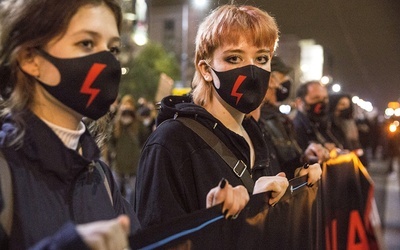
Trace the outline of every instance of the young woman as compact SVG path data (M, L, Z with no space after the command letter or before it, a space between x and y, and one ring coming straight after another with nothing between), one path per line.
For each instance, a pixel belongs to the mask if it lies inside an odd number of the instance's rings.
M199 28L196 40L195 64L196 70L193 82L193 99L186 97L168 97L163 100L157 120L158 126L148 140L143 149L138 171L135 209L143 227L155 224L206 207L205 198L208 190L216 184L221 178L225 178L231 185L246 191L239 173L235 173L213 149L198 135L176 118L183 117L193 119L216 135L247 167L244 171L251 175L254 186L253 194L272 190L272 196L265 199L271 204L276 203L283 195L289 183L282 172L275 176L265 176L265 170L268 166L268 156L262 134L255 120L245 116L260 105L267 91L270 72L270 63L278 38L278 29L274 19L262 10L251 6L224 5L218 8L203 21ZM309 183L317 181L321 174L319 165L316 164L307 169L303 169L301 173L306 175L310 170ZM236 216L235 211L225 211L229 216Z
M0 229L1 247L12 249L26 249L33 246L37 249L123 249L128 247L127 235L139 230L139 224L131 206L122 197L108 167L100 159L100 150L81 120L85 117L96 121L105 115L117 96L121 70L117 57L121 43L119 34L122 15L117 0L80 0L70 1L48 0L8 0L1 2L0 89L2 100L2 125L0 133L0 146L2 154L0 158L1 193L4 200L4 207L1 214L1 227L7 235L4 239ZM210 206L226 200L243 208L249 196L236 196L230 186L223 189L214 187L209 193Z

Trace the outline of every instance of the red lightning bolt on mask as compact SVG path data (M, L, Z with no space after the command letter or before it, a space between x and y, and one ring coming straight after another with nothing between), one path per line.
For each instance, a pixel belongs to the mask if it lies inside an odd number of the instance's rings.
M238 104L240 100L243 95L242 93L238 93L237 91L243 82L246 78L246 76L241 75L240 74L234 84L233 88L232 89L231 95L237 97L236 104L236 105Z
M90 99L88 101L85 107L89 107L90 105L99 93L101 89L91 88L92 84L98 76L104 69L107 66L104 64L94 63L87 75L80 91L81 93L90 95Z

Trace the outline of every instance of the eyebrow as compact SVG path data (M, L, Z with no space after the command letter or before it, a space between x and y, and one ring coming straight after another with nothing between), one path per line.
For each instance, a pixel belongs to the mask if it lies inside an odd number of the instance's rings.
M231 49L233 50L229 50L222 52L225 53L242 53L245 51L241 49ZM256 53L270 53L270 50L268 49L260 49L259 51L258 49Z
M91 36L100 37L101 35L97 32L96 32L89 30L80 30L72 34L74 36L82 34L90 34ZM110 42L116 42L121 43L121 38L119 36L115 36L110 39Z

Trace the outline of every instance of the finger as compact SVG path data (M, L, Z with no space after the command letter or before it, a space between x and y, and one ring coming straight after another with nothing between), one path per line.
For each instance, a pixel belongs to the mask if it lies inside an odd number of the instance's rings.
M286 174L283 172L278 173L276 176L285 177L286 177Z
M117 219L119 223L122 227L122 228L126 234L127 235L129 235L130 231L130 220L128 216L126 215L120 215Z

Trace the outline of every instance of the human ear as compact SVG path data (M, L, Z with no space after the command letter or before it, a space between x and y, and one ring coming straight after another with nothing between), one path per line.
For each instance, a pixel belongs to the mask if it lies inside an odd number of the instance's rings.
M212 81L212 77L211 70L210 66L207 64L205 60L200 60L198 64L198 67L201 74L205 80L205 81L209 82Z
M17 59L20 69L24 72L36 78L40 78L40 72L39 67L37 54L31 49L22 49L18 54Z

